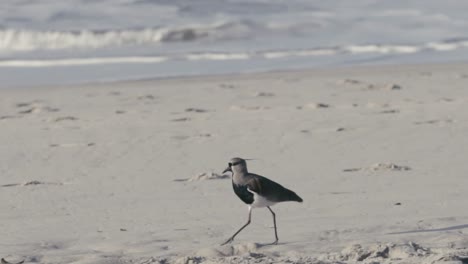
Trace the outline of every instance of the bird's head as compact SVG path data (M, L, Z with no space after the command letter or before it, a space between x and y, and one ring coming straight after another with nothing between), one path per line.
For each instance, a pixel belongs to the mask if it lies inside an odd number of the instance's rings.
M228 164L228 166L223 172L223 174L229 171L233 173L247 173L247 169L246 160L241 158L235 157L237 158L232 158Z

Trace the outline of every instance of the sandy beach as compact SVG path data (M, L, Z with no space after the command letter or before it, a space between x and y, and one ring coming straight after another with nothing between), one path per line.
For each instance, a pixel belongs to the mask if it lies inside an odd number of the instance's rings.
M468 263L468 211L466 194L468 186L468 64L442 64L375 66L136 81L55 87L0 89L0 235L0 257L7 263L127 263ZM303 203L282 203L273 207L277 215L279 245L265 245L274 240L272 219L267 209L253 209L252 224L229 245L219 246L247 219L247 207L233 193L229 174L220 174L232 157L253 158L248 164L250 171L270 178L295 191L304 199Z

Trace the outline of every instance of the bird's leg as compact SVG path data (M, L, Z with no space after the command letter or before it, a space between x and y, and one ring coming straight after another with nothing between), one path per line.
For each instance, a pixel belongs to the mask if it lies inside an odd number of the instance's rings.
M273 218L274 227L275 233L275 241L271 244L276 245L278 242L277 227L276 224L276 216L272 209L268 206L267 208L269 209L272 214Z
M252 209L250 205L249 207L249 211L248 220L246 224L244 225L233 235L225 242L222 244L220 245L224 245L229 243L233 241L236 235L241 232L244 228L250 224L251 220L251 211Z

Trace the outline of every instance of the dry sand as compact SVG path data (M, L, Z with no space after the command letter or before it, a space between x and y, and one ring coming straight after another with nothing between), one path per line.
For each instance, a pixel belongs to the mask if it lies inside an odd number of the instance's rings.
M468 64L387 66L141 81L48 88L0 90L0 256L5 262L52 263L468 263ZM266 176L295 191L304 198L304 203L286 203L275 205L280 243L276 246L265 245L274 239L271 216L267 209L254 209L252 223L231 245L218 246L247 220L247 208L233 193L229 177L219 175L231 157L258 158L248 163L250 171Z

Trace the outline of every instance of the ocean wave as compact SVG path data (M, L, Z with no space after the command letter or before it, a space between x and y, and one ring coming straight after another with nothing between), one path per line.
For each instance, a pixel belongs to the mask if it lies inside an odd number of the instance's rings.
M61 31L39 31L15 29L4 29L0 28L0 54L4 54L22 52L28 52L40 50L92 49L107 48L122 46L139 45L156 45L167 42L186 42L195 41L203 39L220 40L238 39L248 37L253 31L254 23L247 21L237 21L235 22L222 22L204 25L189 25L170 28L152 28L120 30L95 30Z
M185 56L184 56L180 59L184 59L192 61L201 60L243 60L248 59L253 57L252 54L246 53L197 53L195 54L189 54Z
M111 57L107 58L103 57L85 58L56 59L42 60L0 60L0 67L46 67L69 66L84 66L89 65L112 64L124 64L122 63L130 64L135 63L139 64L148 63L160 63L166 61L168 58L160 56L151 57Z
M71 31L41 31L21 30L7 29L5 30L0 30L0 52L5 53L44 50L82 49L93 49L111 46L116 46L136 44L141 44L156 43L160 42L163 37L163 31L155 29L108 31L98 31L82 30L73 32Z
M53 59L44 59L18 60L12 59L8 60L0 60L0 67L43 67L66 66L95 65L98 64L129 64L160 63L168 61L229 61L238 60L261 59L271 60L284 59L296 57L306 57L329 56L348 54L356 55L369 54L387 54L402 55L415 53L425 51L441 52L454 50L468 48L468 40L462 39L452 39L446 41L425 43L418 45L387 45L377 44L351 45L339 47L329 47L310 49L286 50L275 50L244 52L209 52L179 53L151 56L106 57L75 58Z
M402 54L413 53L421 51L424 47L425 46L409 45L352 45L350 46L344 47L343 50L348 52L352 54L372 53L389 54Z

